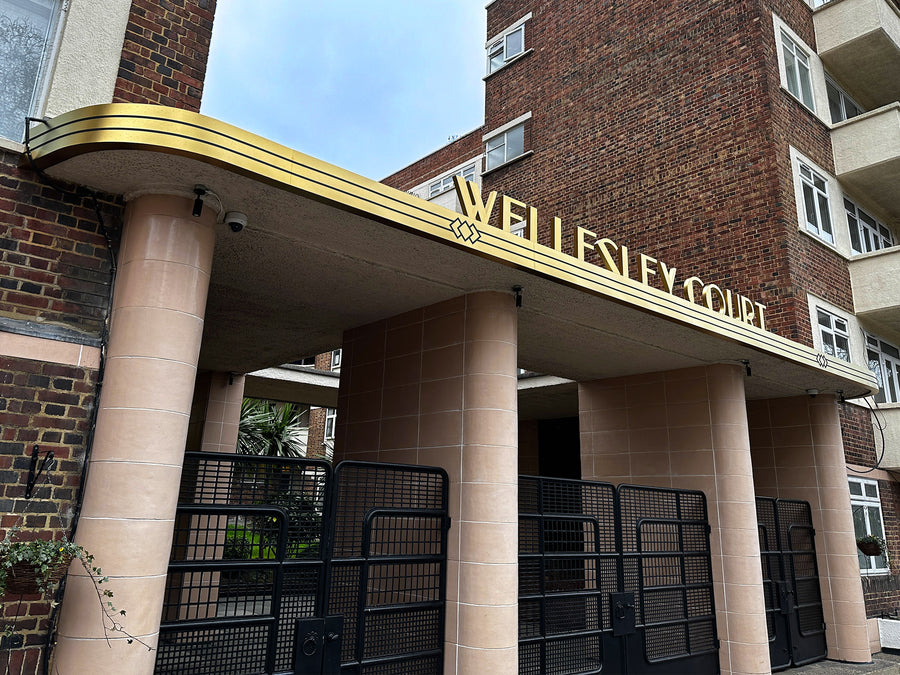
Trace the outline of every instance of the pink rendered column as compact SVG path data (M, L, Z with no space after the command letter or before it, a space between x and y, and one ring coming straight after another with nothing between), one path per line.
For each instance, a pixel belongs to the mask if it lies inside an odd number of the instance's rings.
M834 396L822 394L814 398L807 396L753 402L750 406L754 469L759 494L766 496L806 500L810 503L813 523L825 622L828 658L842 661L867 662L871 660L866 623L865 605L859 569L846 468L837 403Z
M205 311L214 243L215 213L207 207L200 218L191 217L192 200L177 197L152 195L139 197L128 205L115 287L107 365L76 540L94 554L108 580L117 607L128 610L123 621L129 632L153 646L157 641L167 567ZM78 565L71 566L59 626L59 640L54 655L54 673L152 673L155 654L115 633L110 635L111 649L104 638L98 601L92 585Z
M450 517L445 648L445 673L516 673L518 652L517 368L517 328L514 298L510 293L482 292L453 299L345 333L335 452L336 458L434 465L445 468L450 478Z
M706 494L711 528L710 542L722 673L761 675L770 671L755 509L755 499L742 368L732 365L716 365L583 383L579 385L582 473L585 479L701 490Z

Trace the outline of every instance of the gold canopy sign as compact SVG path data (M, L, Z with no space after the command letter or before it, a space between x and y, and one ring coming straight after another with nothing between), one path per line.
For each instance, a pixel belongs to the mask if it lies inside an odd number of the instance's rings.
M610 238L600 238L596 233L579 226L575 226L574 249L571 255L562 251L562 223L560 218L553 216L551 239L553 250L585 263L585 251L596 250L605 269L612 273L655 288L651 278L657 277L660 290L702 306L738 321L766 330L765 319L765 306L729 289L723 289L715 283L705 284L698 276L692 276L677 284L677 269L644 253L638 254L636 266L632 267L627 246L618 244ZM538 242L538 215L536 207L500 194L500 229L512 234L514 226L534 247L543 247ZM467 219L487 227L499 193L493 191L489 193L486 202L482 198L479 186L458 176L454 176L456 192ZM634 268L638 278L631 276ZM524 229L519 230L519 224L524 224Z

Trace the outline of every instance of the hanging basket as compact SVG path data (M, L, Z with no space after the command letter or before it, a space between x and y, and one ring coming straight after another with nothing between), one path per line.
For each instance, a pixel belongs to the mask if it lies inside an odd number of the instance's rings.
M9 569L6 584L6 594L43 594L39 586L38 572L32 564L25 562L19 562L12 565ZM68 570L72 556L65 556L57 560L55 565L46 576L46 581L42 586L49 588L59 582Z
M883 552L881 546L878 542L872 541L858 541L857 544L858 549L866 556L880 556Z

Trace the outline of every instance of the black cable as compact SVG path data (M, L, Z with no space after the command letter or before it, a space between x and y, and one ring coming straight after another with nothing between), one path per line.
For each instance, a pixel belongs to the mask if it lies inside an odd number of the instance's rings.
M855 469L847 464L847 469L853 473L862 474L870 473L880 468L886 449L886 442L884 434L884 430L886 426L883 416L879 420L879 408L876 400L874 409L871 403L867 397L865 400L872 414L873 422L873 430L878 429L881 440L881 453L878 457L877 444L877 438L872 435L875 442L876 452L876 462L871 468L864 470Z
M35 164L30 145L30 123L34 121L49 126L48 120L42 118L26 117L25 126L25 154L31 169L44 183L61 193L74 192L76 197L86 197L90 199L97 219L99 231L106 241L108 259L110 267L110 279L106 306L100 336L100 357L98 365L94 400L89 419L84 448L84 460L68 536L70 540L74 540L83 503L86 478L95 432L101 392L104 378L109 337L110 318L117 268L114 246L112 238L103 218L97 192L84 186L77 185L70 187L57 182L49 176ZM49 674L49 665L57 628L58 609L65 589L65 577L57 588L48 622L49 627L42 661L44 675Z

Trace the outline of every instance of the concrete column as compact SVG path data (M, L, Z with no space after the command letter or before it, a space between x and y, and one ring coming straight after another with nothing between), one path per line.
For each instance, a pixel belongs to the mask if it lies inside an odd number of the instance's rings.
M828 658L842 661L867 662L871 660L866 621L865 605L860 576L838 409L834 395L820 395L814 398L808 396L752 402L750 409L754 468L759 495L804 500L810 503L813 523L825 622Z
M213 255L215 213L207 207L200 219L191 217L192 200L177 197L148 195L131 202L127 209L112 311L109 352L76 541L96 555L96 562L108 577L116 607L128 610L123 622L128 631L154 647L157 641L169 553ZM152 673L155 654L137 644L127 644L125 636L113 632L107 645L95 590L77 563L70 570L60 620L54 671L77 673Z
M448 471L451 482L450 505L451 526L448 572L445 673L513 673L517 671L518 640L518 567L516 311L512 294L484 292L457 298L345 333L335 455L341 458L439 465Z
M742 368L730 365L708 366L579 384L579 398L583 477L587 479L701 490L706 494L711 528L710 542L722 673L763 674L770 670L755 509L755 498Z

